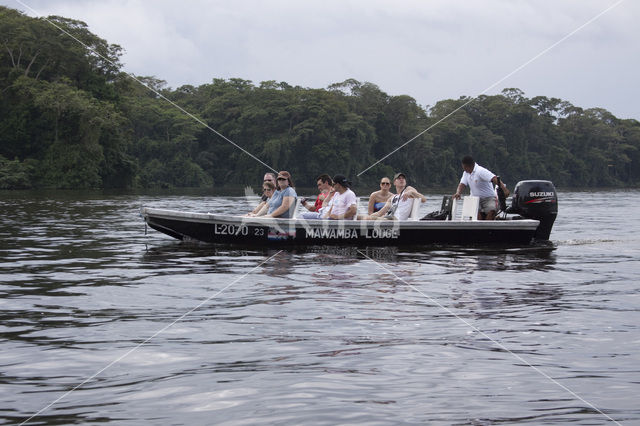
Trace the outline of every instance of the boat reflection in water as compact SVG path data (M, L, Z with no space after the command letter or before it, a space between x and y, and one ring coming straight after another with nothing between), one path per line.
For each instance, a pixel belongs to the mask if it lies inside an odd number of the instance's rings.
M287 246L278 249L262 246L253 246L233 244L205 244L195 241L190 241L177 244L165 244L149 247L142 256L146 262L157 263L161 266L171 263L179 264L195 272L224 272L228 264L237 268L238 258L245 258L252 261L253 266L270 259L262 265L262 272L275 276L285 276L290 273L295 273L297 269L310 267L322 269L334 266L359 264L366 261L379 262L381 267L397 268L405 265L420 266L435 266L453 272L463 269L468 273L483 271L546 271L552 269L556 262L555 245L549 242L515 248L511 245L462 246L442 245L398 246L366 246L362 247L329 245Z

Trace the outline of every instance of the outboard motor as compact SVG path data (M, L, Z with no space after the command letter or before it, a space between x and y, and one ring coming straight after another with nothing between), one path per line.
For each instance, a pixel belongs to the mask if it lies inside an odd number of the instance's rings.
M557 216L558 207L557 200L557 192L552 182L539 180L518 181L513 194L512 205L507 209L507 213L519 214L525 218L539 220L540 224L537 229L534 238L538 240L548 240L554 223Z

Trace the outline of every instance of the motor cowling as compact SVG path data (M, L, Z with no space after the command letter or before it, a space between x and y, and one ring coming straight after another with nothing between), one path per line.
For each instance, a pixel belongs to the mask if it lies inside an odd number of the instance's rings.
M557 216L558 206L557 192L552 182L540 180L528 180L518 182L514 190L511 206L507 209L507 213L511 213L518 214L526 218L539 220L540 224L537 229L534 238L538 240L548 240L550 235L551 230Z

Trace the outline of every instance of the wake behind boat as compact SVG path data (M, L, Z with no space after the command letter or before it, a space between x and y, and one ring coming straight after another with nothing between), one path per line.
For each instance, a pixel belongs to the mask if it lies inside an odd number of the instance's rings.
M536 240L548 240L557 212L557 192L550 181L521 181L515 187L512 204L498 220L484 221L475 220L474 197L466 197L462 205L454 204L447 220L419 220L415 217L409 220L310 220L298 218L286 219L238 216L159 209L146 207L141 209L141 216L151 228L181 240L193 240L210 243L253 245L359 245L407 245L446 244L467 245L497 243L524 245Z

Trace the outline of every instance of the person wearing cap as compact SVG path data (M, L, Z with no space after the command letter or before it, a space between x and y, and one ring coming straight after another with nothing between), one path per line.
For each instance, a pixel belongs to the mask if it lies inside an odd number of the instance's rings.
M305 212L300 216L305 219L317 219L321 218L323 213L327 208L329 202L333 195L334 191L332 187L332 178L327 174L322 174L316 178L318 190L321 192L318 195L314 204L309 203L306 199L303 199L301 203L309 212Z
M463 190L468 186L470 190L471 196L479 196L478 220L494 220L498 209L498 199L493 186L499 184L507 197L509 192L506 186L500 181L496 175L485 168L476 163L474 159L470 156L464 156L461 161L463 170L463 174L453 198L454 199L459 199Z
M294 185L289 172L285 171L280 171L277 176L277 183L278 189L276 190L267 204L268 208L266 217L283 218L288 218L292 217L293 209L295 208L297 195L294 189Z
M345 219L354 219L357 212L357 198L354 192L349 188L351 184L344 175L337 175L333 177L333 186L335 190L331 203L331 206L327 212L323 217L336 220Z
M422 202L426 202L426 197L420 193L412 186L407 186L407 181L404 173L396 173L394 176L394 184L397 194L390 198L387 202L378 212L365 216L360 216L359 219L367 220L388 219L407 220L410 216L414 198L419 198Z
M374 192L369 196L368 211L369 215L379 211L394 194L391 191L390 193L391 183L390 179L385 175L380 182L380 190Z

